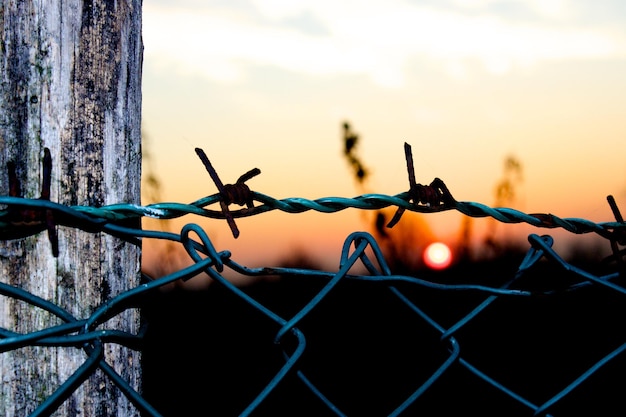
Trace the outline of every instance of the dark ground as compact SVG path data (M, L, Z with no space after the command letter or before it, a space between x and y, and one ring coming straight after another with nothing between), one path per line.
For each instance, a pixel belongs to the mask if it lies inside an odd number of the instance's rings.
M222 287L214 284L207 291L191 292L174 291L157 295L146 310L150 324L144 352L144 397L166 416L239 416L284 364L281 348L293 352L293 338L287 335L279 347L272 342L280 326ZM305 353L296 366L347 416L386 416L399 406L449 357L448 343L439 341L440 334L404 304L384 285L343 280L298 326L306 338ZM623 320L626 315L626 296L597 285L577 291L548 296L526 297L502 296L455 334L461 357L511 390L538 405L550 399L606 355L626 342ZM533 416L533 411L472 374L457 362L401 415L439 416L460 415ZM549 410L553 416L626 415L626 401L622 400L626 386L626 353L612 360ZM261 282L244 288L246 292L286 320L295 315L327 281L309 277L286 277L277 282ZM413 285L395 286L443 327L449 327L488 297L483 293L433 290ZM335 415L293 374L289 374L257 409L252 416L322 416ZM414 276L452 283L479 283L497 287L514 276L522 254L481 264L462 264L444 273L417 272ZM515 287L538 289L564 287L580 279L551 264L541 263Z

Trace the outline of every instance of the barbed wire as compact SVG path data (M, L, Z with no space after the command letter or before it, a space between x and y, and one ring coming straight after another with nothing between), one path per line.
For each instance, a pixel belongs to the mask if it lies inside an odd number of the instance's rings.
M203 272L247 302L261 314L280 325L274 341L279 346L288 334L297 340L297 348L290 352L284 351L285 363L272 380L243 411L241 415L250 415L289 372L295 372L306 386L337 415L344 415L303 372L297 369L297 363L306 348L305 337L297 326L341 280L378 282L386 286L398 299L440 333L449 353L448 359L401 404L389 415L400 415L455 363L460 364L477 377L487 382L531 410L537 415L543 415L553 405L585 381L600 368L626 350L626 342L604 357L550 399L540 404L526 399L484 373L461 356L457 333L498 298L544 296L576 290L592 285L601 286L625 295L626 289L614 282L620 272L597 276L579 269L568 263L552 249L552 237L529 235L530 248L513 280L500 287L472 284L445 284L410 276L392 274L375 239L367 233L357 232L349 236L343 246L339 270L335 272L279 267L248 268L233 261L229 251L217 251L206 232L196 224L185 224L180 234L138 228L119 224L129 219L143 216L164 219L193 214L214 218L223 218L223 213L204 208L220 200L217 194L190 204L163 203L146 206L119 204L100 208L86 207L66 207L46 200L0 197L0 203L7 206L4 212L17 209L51 210L58 223L92 232L105 232L133 243L145 238L166 239L180 242L193 261L193 265L158 279L145 278L145 283L110 300L98 308L87 318L75 318L64 309L12 285L0 282L0 294L20 300L47 311L63 320L63 324L26 334L19 334L7 329L0 329L0 351L5 352L29 345L67 347L84 347L88 356L85 364L32 414L47 415L66 400L76 386L97 368L102 369L138 408L149 415L158 416L158 412L125 382L103 358L102 347L107 343L116 343L140 350L142 334L131 334L116 330L97 330L98 326L123 309L136 307L146 294L178 280L188 280ZM283 318L252 298L221 275L225 267L251 277L272 275L316 277L326 279L328 283L292 318ZM254 199L263 205L232 212L233 217L248 216L276 209L291 213L313 210L332 213L346 208L377 209L394 205L411 211L429 212L438 211L437 207L423 207L408 203L406 193L396 196L368 195L355 198L293 199L277 200L253 192ZM445 328L424 312L395 286L399 283L445 291L465 291L483 293L486 299L454 325ZM467 215L488 216L506 223L523 221L538 227L561 227L574 233L592 232L617 240L625 226L620 222L595 223L581 219L561 219L551 215L529 215L510 209L495 209L474 203L459 203L453 207ZM542 258L546 258L578 276L581 281L566 288L537 289L509 288ZM13 235L18 226L0 221L0 236ZM370 275L353 275L348 272L360 261ZM370 249L375 257L370 258L365 250Z
M442 180L436 179L428 186L416 185L410 174L410 191L395 195L367 194L351 198L329 197L312 200L301 198L276 199L243 187L246 180L258 174L252 169L234 185L218 186L220 192L188 204L174 203L158 203L145 206L121 203L102 207L66 206L52 202L48 198L28 199L13 195L0 197L0 240L18 239L47 230L52 237L58 224L92 233L106 233L137 245L144 239L161 239L179 242L194 263L189 266L155 280L144 273L142 284L106 301L85 318L75 317L64 308L13 285L0 281L0 296L13 298L49 312L64 323L24 334L0 327L0 353L31 346L83 348L87 357L83 365L33 412L32 416L49 415L68 399L72 392L97 369L101 369L141 412L151 416L161 416L160 412L122 378L104 358L104 346L112 342L137 350L142 350L145 328L136 333L98 328L126 309L141 308L144 298L173 282L190 280L203 272L279 327L273 339L285 360L265 387L240 411L243 416L251 415L288 376L294 374L330 412L339 416L348 415L315 379L298 366L307 347L306 336L300 325L341 282L370 282L384 287L415 316L440 335L442 353L445 358L427 378L412 383L417 386L387 414L395 417L406 412L454 366L461 366L478 380L483 381L534 415L547 415L555 406L626 350L626 335L622 335L622 341L608 353L593 359L593 363L546 399L531 398L493 376L462 354L460 333L500 299L519 298L553 297L590 288L603 288L621 296L626 295L626 290L618 279L624 275L618 266L613 272L600 275L582 269L564 260L553 248L553 237L531 234L528 238L530 247L511 280L496 286L473 282L458 284L437 282L431 279L393 273L374 237L366 232L356 232L347 237L342 248L338 270L333 272L302 268L272 267L249 268L233 260L230 251L217 251L205 229L194 223L185 224L180 233L141 229L139 220L144 217L165 220L191 215L228 220L235 236L239 234L233 219L278 210L288 213L300 213L311 210L323 213L334 213L345 209L372 210L395 206L396 215L389 225L396 224L405 210L427 213L455 210L470 217L490 217L502 223L527 223L538 228L561 228L574 234L595 233L611 242L612 258L619 266L625 251L618 246L625 244L626 227L613 199L608 199L617 221L597 223L580 218L560 218L551 214L528 214L509 208L493 208L479 203L455 201ZM223 274L225 268L251 278L269 276L317 278L326 281L322 288L291 317L283 317L225 278ZM480 295L482 300L451 325L446 325L422 308L406 291L406 287ZM570 283L548 282L537 288L523 281L541 260L546 260L576 278ZM368 274L352 274L356 265L364 267ZM57 242L51 237L54 257L58 254ZM231 211L228 206L234 203L247 207ZM220 211L207 208L220 204Z
M56 223L89 230L103 230L113 224L129 224L143 217L158 219L172 219L192 214L204 217L227 220L235 238L240 235L233 218L254 216L269 211L278 210L288 213L300 213L312 210L323 213L333 213L351 208L362 210L378 210L392 206L397 207L396 214L386 226L390 228L399 222L405 210L421 213L433 213L454 210L471 217L490 217L502 223L523 223L542 228L560 228L575 234L594 233L622 245L626 244L626 225L612 196L606 197L617 221L597 223L580 218L562 218L550 213L526 213L510 208L495 208L475 202L458 202L441 179L435 178L430 185L416 184L411 146L404 144L410 190L393 196L381 194L366 194L352 198L329 197L312 200L301 198L277 199L251 190L245 182L261 173L258 168L251 169L240 177L235 184L223 184L204 151L196 147L197 153L219 192L188 204L174 203L157 203L144 206L124 203L101 207L81 206L67 207L50 201L51 163L50 150L44 148L42 190L40 199L25 199L20 196L22 190L13 165L9 162L9 196L0 196L0 205L7 205L6 210L0 210L0 240L26 236L48 229L54 255L59 254L54 229ZM233 210L229 209L230 204L247 205L244 209ZM219 203L220 211L206 208ZM255 206L255 202L262 204Z
M490 217L502 223L525 223L538 228L560 228L575 234L595 233L607 239L623 242L626 235L626 224L617 221L595 222L580 218L562 218L552 214L535 213L529 214L510 208L494 208L477 202L456 202L452 205L441 206L419 205L410 202L409 193L402 193L392 196L380 194L366 194L352 198L336 197L328 197L312 200L301 198L276 199L257 192L252 192L253 201L263 203L255 207L229 211L234 218L248 217L271 211L277 210L288 213L301 213L312 210L322 213L335 213L346 209L377 210L389 207L396 207L419 213L431 213L454 210L471 217ZM114 225L145 217L164 220L179 218L188 215L195 215L215 219L226 219L223 211L205 208L221 201L220 194L214 194L190 203L157 203L144 206L132 204L114 204L101 207L79 206L68 207L50 201L26 199L18 197L0 196L0 203L14 208L30 208L53 211L59 225L71 226L88 231L114 231ZM0 212L0 238L5 239L21 234L22 227L5 220L7 209Z

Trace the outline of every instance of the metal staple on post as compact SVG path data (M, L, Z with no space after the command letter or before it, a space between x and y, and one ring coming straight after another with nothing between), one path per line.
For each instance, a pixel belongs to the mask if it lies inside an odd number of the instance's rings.
M39 232L43 230L47 230L52 252L54 257L58 257L58 239L55 221L52 211L45 209L39 210L35 208L17 207L10 207L5 212L3 216L5 222L10 223L12 226L1 232L5 238L16 238L28 236ZM44 154L42 162L42 180L40 200L50 201L50 193L52 169L52 160L49 148L44 148ZM14 161L9 161L7 165L9 185L9 195L15 197L22 197L21 185L16 173L16 167Z

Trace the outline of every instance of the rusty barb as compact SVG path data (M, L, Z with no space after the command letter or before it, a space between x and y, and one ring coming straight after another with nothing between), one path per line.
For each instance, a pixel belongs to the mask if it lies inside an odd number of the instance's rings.
M613 254L607 258L608 260L612 259L616 260L623 274L626 274L626 264L623 259L623 256L626 255L626 249L619 250L618 244L623 246L626 245L626 229L614 229L610 241L611 247ZM620 211L614 198L612 195L608 195L607 199L616 221L622 224L625 223Z
M55 222L52 210L26 207L21 208L9 207L4 215L0 220L12 226L12 231L3 233L3 237L7 239L16 239L26 237L47 230L49 240L51 244L52 252L54 257L58 257L59 252L58 239ZM52 162L51 154L49 148L44 148L44 154L42 162L42 178L41 193L39 200L49 201L51 184ZM13 161L9 161L7 165L9 185L9 195L12 197L23 197L21 186L17 173L16 165Z
M408 201L416 205L423 205L430 208L434 211L446 210L452 208L456 202L452 196L444 182L440 179L436 178L428 185L417 184L415 178L414 165L411 146L405 142L404 147L410 188L408 192L409 197ZM393 217L387 225L388 228L391 228L397 224L405 211L405 207L399 207Z
M220 204L222 211L233 234L234 238L238 237L240 233L232 215L228 208L228 204L235 203L241 206L245 205L249 208L253 208L254 205L251 191L245 182L261 173L260 169L255 168L247 172L240 177L235 184L229 184L223 185L217 173L205 153L201 148L195 148L195 151L203 163L211 178L218 189L220 197Z

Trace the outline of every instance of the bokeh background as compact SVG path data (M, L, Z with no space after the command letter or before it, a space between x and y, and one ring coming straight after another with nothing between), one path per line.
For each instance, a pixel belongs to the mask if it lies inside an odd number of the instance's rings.
M605 197L613 195L624 213L626 203L626 3L622 1L542 0L390 0L380 1L144 0L143 129L144 133L143 204L165 201L191 202L218 191L193 149L203 148L224 183L232 183L255 166L263 172L246 183L254 190L278 198L351 197L367 193L394 195L409 189L403 144L412 146L417 183L427 184L439 176L458 200L602 222L615 220ZM559 229L535 229L525 224L504 225L488 218L469 218L455 212L422 215L408 212L391 231L375 227L380 214L388 220L394 209L380 213L348 209L334 214L273 212L235 220L242 234L235 240L225 221L188 216L168 222L145 220L145 227L179 231L184 223L197 222L205 228L218 250L231 250L233 260L248 266L302 266L337 271L343 240L356 230L374 233L394 271L436 282L481 284L498 288L514 277L532 233L554 235L557 252L597 277L616 265L596 262L611 253L609 242L591 235L573 235ZM142 353L145 398L165 415L239 415L268 384L294 347L292 338L274 342L279 327L228 288L197 276L183 286L207 291L163 291L148 301L146 347ZM544 404L625 341L619 330L625 311L623 294L599 285L558 293L583 278L555 263L540 262L514 285L533 290L557 290L549 297L500 297L454 333L463 359L530 402ZM296 325L306 337L306 350L296 366L347 415L387 415L427 380L450 353L439 332L398 300L384 285L344 279ZM534 411L476 377L456 362L410 408L406 414L526 416ZM549 410L554 415L613 415L622 410L624 356L620 354ZM241 290L280 317L291 318L321 291L327 280L298 275L258 281L225 272L228 279L251 283ZM397 283L403 294L442 328L449 328L486 300L482 292L437 290ZM329 415L329 411L291 371L254 412L255 416ZM144 241L143 270L156 277L179 269L190 261L176 245ZM459 263L444 271L429 271L421 262L421 250L433 240L450 244ZM624 288L623 276L610 282ZM356 145L345 155L347 141Z
M144 204L163 201L190 202L217 191L193 148L204 149L224 183L234 183L242 174L257 166L263 173L247 182L251 189L276 198L299 197L311 199L334 196L351 197L371 192L392 195L408 190L403 143L412 144L417 183L428 184L436 177L441 177L457 200L510 207L529 213L552 213L560 217L579 217L598 222L614 220L605 196L612 194L623 211L626 204L626 5L621 1L544 0L326 1L239 0L235 1L145 0L143 6L144 63L143 68ZM145 227L177 230L191 220L205 226L218 250L231 250L235 261L250 266L267 266L306 261L330 270L337 267L343 240L353 231L374 229L374 213L349 209L335 214L274 212L236 220L242 235L234 239L225 221L190 216L167 222L146 222ZM426 215L405 215L396 233L404 242L442 240L454 248L471 243L473 257L488 253L486 239L523 242L529 232L554 234L557 248L565 250L573 237L558 230L535 230L525 225L496 225L488 219L468 220L454 212ZM155 276L177 269L187 261L171 245L144 242L144 269ZM359 139L353 152L366 169L364 181L358 181L344 153L345 122ZM575 236L576 243L588 244L592 236Z

